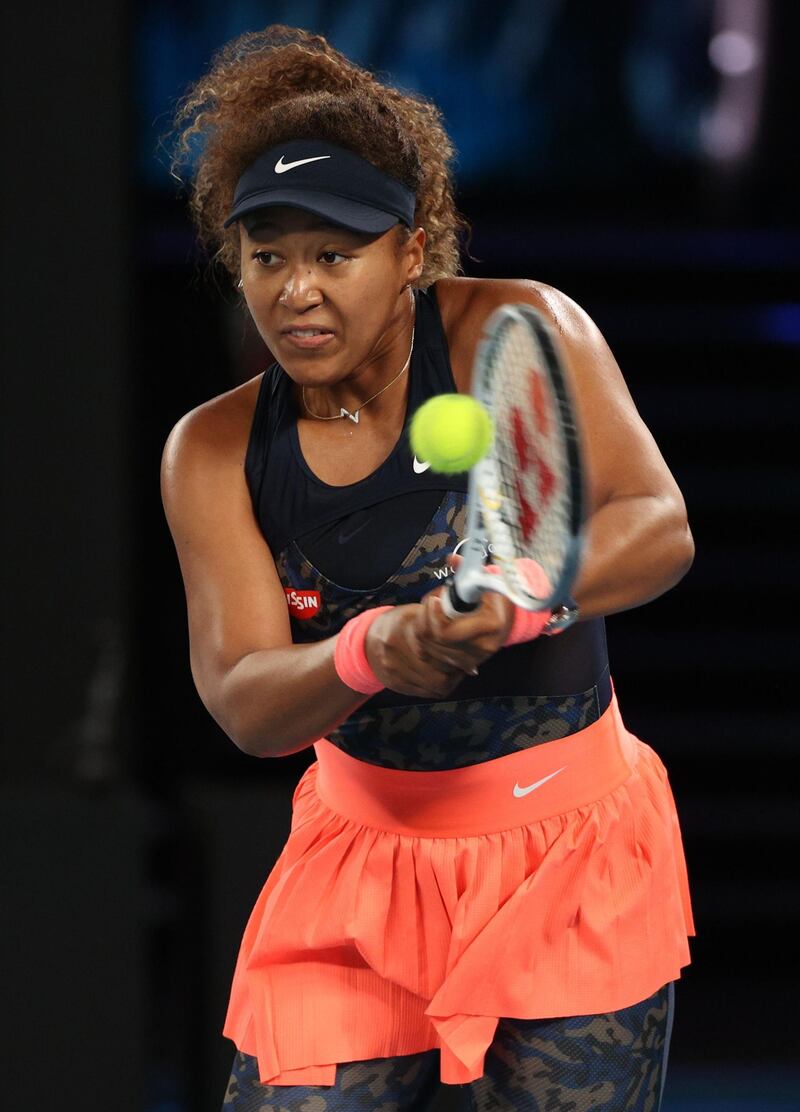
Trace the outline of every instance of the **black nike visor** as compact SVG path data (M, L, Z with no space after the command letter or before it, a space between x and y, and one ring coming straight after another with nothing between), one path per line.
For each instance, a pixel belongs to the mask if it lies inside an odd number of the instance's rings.
M233 206L224 224L225 229L246 215L259 209L278 206L291 206L319 216L333 224L359 232L380 234L399 222L413 228L416 198L412 190L351 151L325 141L299 139L272 147L257 157L242 174L235 188Z

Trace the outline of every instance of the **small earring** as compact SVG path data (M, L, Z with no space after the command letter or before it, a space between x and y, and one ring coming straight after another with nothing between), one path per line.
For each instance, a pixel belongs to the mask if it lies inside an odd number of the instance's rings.
M243 288L243 281L241 278L238 283L238 289L242 290Z

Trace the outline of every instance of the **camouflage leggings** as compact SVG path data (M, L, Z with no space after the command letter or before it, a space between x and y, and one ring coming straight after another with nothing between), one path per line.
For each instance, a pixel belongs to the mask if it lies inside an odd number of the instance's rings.
M470 1112L659 1112L664 1085L674 1009L674 985L670 983L639 1004L604 1015L541 1020L502 1019L485 1059L484 1076L459 1088L459 1109ZM360 1061L339 1065L335 1086L272 1086L259 1083L256 1058L237 1052L222 1112L398 1112L402 1110L428 1112L440 1088L438 1050L398 1057Z

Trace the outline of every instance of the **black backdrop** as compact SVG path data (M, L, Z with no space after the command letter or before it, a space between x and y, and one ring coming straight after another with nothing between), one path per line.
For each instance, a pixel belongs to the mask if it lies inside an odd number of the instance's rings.
M132 55L137 9L112 3L78 12L35 3L6 14L3 63L4 379L4 732L0 797L4 861L3 976L10 1002L0 1044L9 1063L8 1106L82 1108L217 1108L233 1049L218 1034L240 927L287 831L291 791L310 755L273 762L246 758L224 737L200 704L189 675L183 588L157 492L159 458L168 430L185 411L260 370L259 356L231 295L203 276L183 210L171 195L135 186ZM787 155L795 145L790 105L797 8L778 4L758 160L737 180L674 174L622 209L612 192L581 196L542 185L536 203L463 187L459 202L475 225L468 274L525 274L561 288L585 307L607 336L642 413L684 491L698 548L694 567L677 589L646 607L608 619L615 682L629 726L656 747L667 765L682 819L699 932L679 989L671 1068L726 1070L747 1062L764 1073L764 1090L798 1059L794 1001L798 831L794 783L796 638L789 618L795 602L797 468L793 456L798 352L796 174Z

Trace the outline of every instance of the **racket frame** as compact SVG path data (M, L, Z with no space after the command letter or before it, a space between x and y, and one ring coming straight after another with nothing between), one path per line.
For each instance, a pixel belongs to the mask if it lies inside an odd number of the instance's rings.
M566 598L580 563L584 547L583 520L585 497L583 486L579 436L563 364L550 330L537 310L524 303L500 305L487 320L474 358L472 394L493 414L492 386L493 353L511 319L523 324L531 330L542 356L542 366L548 379L564 438L568 474L564 477L571 489L568 521L569 535L562 567L549 595L541 599L531 593L517 566L507 525L500 514L499 484L493 444L487 454L470 469L467 503L466 539L459 551L462 561L442 598L443 610L451 617L472 611L478 606L483 592L489 590L505 595L516 605L530 611L552 610ZM487 555L498 567L501 574L486 572L484 564Z

